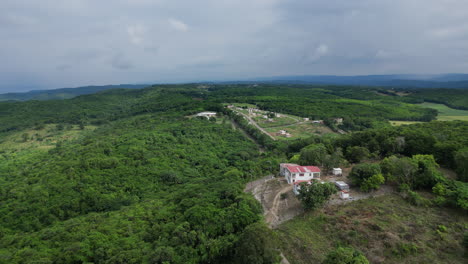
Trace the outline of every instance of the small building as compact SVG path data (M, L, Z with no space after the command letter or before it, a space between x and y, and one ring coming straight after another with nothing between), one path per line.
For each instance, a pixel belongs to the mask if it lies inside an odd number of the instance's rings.
M315 124L323 124L323 120L313 120L312 123Z
M208 118L215 117L217 113L215 112L201 112L195 115L198 117L204 117Z
M303 118L304 121L309 121L309 118Z
M284 130L280 130L277 134L281 135L285 135L288 133Z
M340 168L333 168L332 174L336 176L341 176L342 174L342 169Z
M270 118L266 121L270 122L274 122L275 121L271 118Z
M337 181L336 180L335 185L339 190L344 191L342 190L346 191L349 191L349 185L342 181Z
M340 198L343 199L349 199L349 197L350 199L349 192L345 190L341 190L343 191L340 191Z
M315 179L320 179L320 172L321 172L319 168L315 166L301 166L297 164L285 163L281 163L280 166L280 175L285 177L288 183L292 184L296 182L310 182L310 180Z
M265 119L268 119L268 116L267 115L263 115L264 120Z
M275 117L279 118L280 116L281 118L281 115L277 113L275 113Z
M291 138L293 136L289 133L286 133L284 136L287 138Z
M335 118L334 121L338 124L342 124L343 122L343 118Z

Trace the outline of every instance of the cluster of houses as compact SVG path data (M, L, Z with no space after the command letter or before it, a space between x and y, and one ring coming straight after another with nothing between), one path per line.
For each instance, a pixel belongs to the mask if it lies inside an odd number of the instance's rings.
M310 184L312 180L316 180L323 183L320 178L321 171L319 167L313 166L302 166L297 164L289 163L280 163L280 175L284 177L288 183L293 185L293 191L297 196L301 187L300 183L305 183ZM342 181L336 181L335 184L340 191L340 197L343 199L349 199L349 185ZM343 171L339 168L333 168L333 175L341 175Z
M275 134L278 136L283 136L287 138L289 138L293 136L285 130L280 130Z

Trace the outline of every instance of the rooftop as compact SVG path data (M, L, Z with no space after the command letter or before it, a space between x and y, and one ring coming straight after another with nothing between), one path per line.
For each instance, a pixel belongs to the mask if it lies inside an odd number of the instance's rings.
M318 167L314 166L301 166L293 164L289 165L284 166L292 173L297 173L314 172L319 172L321 171Z

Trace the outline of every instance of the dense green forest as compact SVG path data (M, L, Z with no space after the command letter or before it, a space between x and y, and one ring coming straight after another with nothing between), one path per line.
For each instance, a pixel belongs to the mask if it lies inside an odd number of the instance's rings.
M244 228L259 220L260 209L254 199L241 192L245 180L269 171L271 160L260 157L255 145L227 127L205 120L178 118L149 114L127 119L103 126L92 133L72 142L64 142L48 152L34 150L17 153L4 153L0 162L1 224L1 259L11 262L22 262L30 258L63 263L79 262L112 263L170 262L181 263L212 262L234 254L235 245Z
M438 195L437 205L467 210L468 150L468 123L460 121L423 123L409 126L391 127L387 120L408 120L431 121L437 116L437 111L414 105L425 100L416 96L387 95L381 88L365 88L330 86L272 85L163 85L138 90L116 89L66 100L7 102L0 103L0 263L27 263L31 260L47 263L273 263L278 261L279 252L274 233L263 225L261 206L252 196L243 192L246 183L263 176L277 173L278 163L296 159L300 163L314 163L324 168L371 160L381 163L381 171L388 183L408 188L407 193L411 197L413 191L426 190ZM261 109L324 120L331 127L355 132L344 135L335 134L288 141L274 141L249 124L244 118L223 107L223 103L253 103ZM417 179L434 179L423 184L403 186L404 181L392 176L397 173L390 164L402 164L406 162L415 168L411 176ZM446 179L435 173L436 163L456 171L457 179ZM31 143L46 140L38 133L47 130L49 134L65 135L49 140L51 147ZM192 117L200 111L217 111L219 116L210 119ZM80 128L72 137L65 136L73 125ZM342 125L332 122L337 117L345 118ZM238 126L252 138L247 137L232 126ZM442 99L441 103L450 104L450 99Z

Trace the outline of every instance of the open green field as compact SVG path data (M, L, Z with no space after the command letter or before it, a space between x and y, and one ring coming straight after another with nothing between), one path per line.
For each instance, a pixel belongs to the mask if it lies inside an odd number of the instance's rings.
M4 152L15 152L23 150L41 149L46 150L50 149L56 146L57 142L62 142L78 138L84 132L96 129L96 126L87 126L82 130L76 125L68 125L63 127L63 129L57 129L57 124L48 124L41 128L26 130L12 134L1 139L0 144L0 149Z
M279 140L292 140L300 138L305 138L309 137L313 135L319 135L331 133L334 133L330 128L322 124L313 124L312 121L305 121L303 117L280 113L276 113L280 115L275 117L266 119L262 116L267 114L270 111L264 111L262 110L258 112L255 112L256 116L250 116L258 125L266 130L270 134L274 137ZM281 130L284 130L291 134L291 137L279 136L275 134ZM251 104L247 104L235 103L234 106L239 107L244 107L255 108L257 107ZM240 112L246 115L249 115L248 109L234 109L234 111ZM273 121L268 121L270 119Z
M394 126L408 125L413 124L420 123L424 123L420 121L390 121L391 125Z
M438 121L453 121L455 120L468 121L468 110L462 110L454 109L442 104L430 103L426 102L421 104L417 104L417 105L425 108L429 108L437 110L439 112L437 118ZM390 121L391 125L394 126L406 125L418 123L423 123L419 121Z
M290 263L321 263L328 252L338 245L345 246L350 246L363 252L371 263L467 263L464 256L463 237L468 224L468 218L465 214L451 209L435 207L417 207L410 204L398 195L388 195L380 197L357 201L305 214L281 225L277 231L281 242L281 249Z
M266 128L264 129L276 138L276 139L281 140L289 140L301 138L305 138L309 137L313 135L321 135L325 134L334 133L331 129L324 125L318 124L313 124L310 122L305 122L292 125L288 126L274 127ZM284 130L291 134L291 138L287 138L283 136L277 136L276 133L280 130Z
M426 103L418 104L418 105L422 107L436 109L439 113L438 117L437 115L437 120L442 121L450 121L457 120L468 121L468 110L462 110L454 109L442 104L430 103L424 102Z
M253 117L253 118L257 123L257 124L263 128L273 127L277 127L296 124L296 123L300 122L304 119L303 118L295 116L282 114L279 114L279 117L276 117L270 118L274 121L270 122L261 116Z

